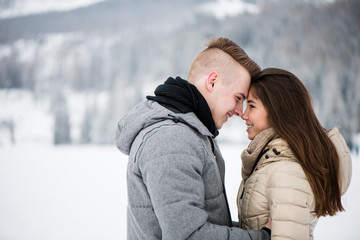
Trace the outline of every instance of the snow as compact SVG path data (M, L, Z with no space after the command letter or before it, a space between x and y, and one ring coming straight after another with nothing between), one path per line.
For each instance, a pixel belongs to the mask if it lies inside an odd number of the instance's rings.
M42 13L52 11L65 11L72 10L77 8L84 7L97 3L101 2L106 0L63 0L59 1L53 0L15 0L8 6L1 6L0 11L0 18L7 18L26 15Z
M0 148L0 239L10 239L14 240L31 239L43 240L72 239L126 239L126 207L127 203L126 188L126 175L127 157L118 151L115 146L80 145L71 145L54 147L50 145L33 144L29 145L8 146ZM348 191L343 198L344 206L347 212L341 213L334 217L321 218L315 230L315 239L319 240L326 239L355 239L360 232L357 226L357 219L360 212L360 195L358 191L360 182L360 156L353 156L353 175L352 182ZM226 163L226 186L233 221L237 219L236 208L235 204L237 191L241 178L240 173L241 165L240 156L242 149L246 146L234 144L220 144Z
M69 115L71 127L71 138L73 143L81 143L81 132L84 122L86 115L86 111L89 108L93 108L97 109L97 114L101 115L106 110L106 106L109 102L109 97L108 93L103 91L93 92L89 91L84 93L75 93L71 91L67 91L66 96L67 96L67 100L69 111Z
M255 14L259 12L259 8L256 4L248 3L244 1L240 0L218 0L214 2L208 2L203 4L199 7L199 11L202 12L208 13L213 15L217 18L219 19L223 19L227 17L233 17L240 14L247 13Z
M32 92L25 90L12 90L0 89L0 103L1 107L0 116L0 147L5 146L18 145L41 144L52 145L54 140L54 117L51 112L52 110L49 98L37 98ZM97 114L102 115L109 101L109 97L107 92L101 91L93 92L89 91L85 93L75 92L68 90L66 96L69 114L69 119L71 126L70 130L72 142L77 143L81 142L81 130L86 111L90 107L98 109Z
M46 143L51 144L53 141L53 133L52 129L53 125L53 119L48 110L50 103L46 100L37 101L31 92L24 90L0 90L0 101L1 105L0 118L0 146L7 146L16 143L26 144L37 143ZM8 127L10 123L13 128ZM15 142L10 142L11 138Z
M74 146L54 147L37 145L39 146L26 146L0 149L0 190L1 194L0 203L0 239L118 239L125 239L126 207L126 179L125 174L127 161L114 146L103 147L93 146L78 147Z

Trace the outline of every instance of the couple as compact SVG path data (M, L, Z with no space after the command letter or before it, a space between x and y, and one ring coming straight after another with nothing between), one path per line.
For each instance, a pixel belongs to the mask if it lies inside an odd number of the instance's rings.
M127 239L271 239L313 239L313 233L318 217L334 214L344 210L341 201L341 196L349 186L351 174L351 160L344 140L336 128L329 131L324 130L315 116L307 90L297 77L287 71L271 68L262 70L237 44L227 38L215 38L208 43L208 47L197 56L191 66L187 81L180 78L170 78L156 88L154 96L148 96L146 101L137 106L120 120L116 139L118 148L129 157L127 173L128 202L127 223ZM252 141L242 154L242 181L238 195L239 224L232 222L224 185L225 164L215 139L224 123L235 114L246 121L248 136ZM247 107L243 113L243 103L247 98Z

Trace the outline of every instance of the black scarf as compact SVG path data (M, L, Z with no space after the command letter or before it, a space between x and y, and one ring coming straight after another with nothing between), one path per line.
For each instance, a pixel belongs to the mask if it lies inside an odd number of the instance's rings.
M176 79L169 77L164 84L159 85L155 90L155 96L147 96L147 99L156 101L157 102L168 109L174 112L186 113L190 112L194 112L199 119L215 137L218 135L218 131L216 127L215 123L212 117L211 111L205 99L195 86L191 84L179 77L176 77Z

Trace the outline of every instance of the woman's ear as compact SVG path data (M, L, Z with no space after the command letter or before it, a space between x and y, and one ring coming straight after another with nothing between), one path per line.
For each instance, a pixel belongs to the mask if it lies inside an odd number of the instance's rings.
M211 72L208 76L206 83L206 87L207 91L212 92L215 85L216 81L218 77L218 73L216 71L212 71L214 72Z

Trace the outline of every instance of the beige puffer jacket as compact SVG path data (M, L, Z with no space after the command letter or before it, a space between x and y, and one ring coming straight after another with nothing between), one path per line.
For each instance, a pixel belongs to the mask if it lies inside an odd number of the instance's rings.
M302 167L297 162L286 142L279 138L271 141L266 145L266 139L270 139L274 135L272 129L261 132L260 140L256 137L242 155L243 165L243 180L239 189L237 200L239 215L239 223L241 228L257 230L261 229L268 221L270 216L272 220L271 227L271 239L313 239L313 231L318 219L315 213L315 202L313 194ZM335 145L340 158L340 174L341 178L342 194L344 194L348 188L351 180L352 169L351 158L345 141L336 127L327 133ZM249 164L249 161L255 162L258 154L256 152L259 146L254 146L257 138L257 143L265 141L259 149L270 149L263 155L250 176L253 164Z

